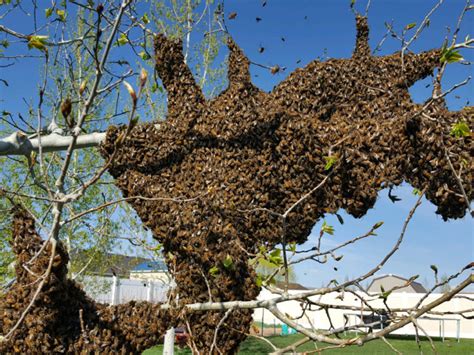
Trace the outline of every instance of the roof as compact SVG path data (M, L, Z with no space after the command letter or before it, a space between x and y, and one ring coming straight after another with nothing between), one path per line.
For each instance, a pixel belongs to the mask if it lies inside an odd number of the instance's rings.
M163 260L155 260L157 261L148 260L137 265L130 271L133 272L149 272L164 271L168 271L167 267Z
M289 282L288 285L288 290L307 290L309 289L299 283L293 282ZM285 283L281 281L277 281L275 284L276 287L282 289L286 288L285 287Z
M398 275L390 274L384 274L386 275L381 275L373 278L367 289L368 290L370 289L375 281L378 280L391 277L400 279L401 280L405 282L408 282L409 280L405 278ZM418 293L426 293L427 291L423 285L415 281L413 281L406 287L412 287L415 292Z

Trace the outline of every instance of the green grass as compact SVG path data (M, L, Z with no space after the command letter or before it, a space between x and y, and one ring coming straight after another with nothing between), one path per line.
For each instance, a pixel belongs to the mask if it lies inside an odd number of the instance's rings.
M382 340L376 340L366 344L362 347L352 346L342 349L335 349L324 351L324 353L335 354L361 354L372 355L395 354ZM435 337L434 341L438 354L451 354L474 355L474 340L470 339L462 339L458 344L455 339L447 339L443 342ZM255 338L250 337L242 343L239 354L245 355L269 354L273 349L265 342ZM419 348L413 337L403 336L393 336L387 339L395 348L404 354L420 354ZM268 337L269 340L278 347L284 347L304 337L297 333L296 335ZM427 339L422 339L421 346L423 353L428 354L432 353L431 347ZM158 346L144 352L145 355L155 355L162 354L162 346ZM298 348L298 352L309 351L315 349L315 345L311 342L303 345ZM175 348L175 354L192 354L188 349L181 349ZM317 343L319 349L327 345L325 344Z

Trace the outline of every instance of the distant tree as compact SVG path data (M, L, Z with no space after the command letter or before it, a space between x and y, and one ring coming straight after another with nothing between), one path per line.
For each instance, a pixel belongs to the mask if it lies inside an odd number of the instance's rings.
M449 284L449 277L447 274L443 274L440 278L440 280L439 280L441 285L439 288L439 292L443 293L447 293L451 291L452 288L451 287Z

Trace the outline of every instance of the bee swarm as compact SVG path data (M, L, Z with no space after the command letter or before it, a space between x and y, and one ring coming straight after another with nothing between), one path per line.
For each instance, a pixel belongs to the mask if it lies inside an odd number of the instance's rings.
M0 354L19 353L27 354L36 353L46 354L57 353L79 353L84 354L97 353L140 354L146 349L158 343L159 338L163 335L170 320L170 315L159 309L160 305L146 302L135 302L114 306L100 305L88 297L76 282L67 278L67 265L69 258L63 244L59 243L56 248L55 256L52 261L51 273L46 279L44 286L21 324L7 341L0 341ZM0 300L0 332L5 335L12 329L30 302L39 285L40 276L46 272L50 261L51 249L50 243L41 251L44 242L36 232L33 218L21 207L14 207L12 249L16 255L16 282ZM30 259L39 252L39 256L30 264Z

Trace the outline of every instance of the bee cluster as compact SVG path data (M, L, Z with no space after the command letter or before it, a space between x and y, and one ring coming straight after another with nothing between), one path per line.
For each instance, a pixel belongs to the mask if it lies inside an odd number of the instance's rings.
M45 354L56 353L138 353L158 343L159 338L163 335L170 320L168 314L160 310L158 305L145 302L131 302L126 304L108 307L102 304L97 304L87 296L77 283L67 278L68 253L60 242L55 249L55 257L51 260L51 243L46 244L36 232L33 218L23 209L18 206L14 208L12 249L16 256L16 282L0 300L0 332L5 335L13 328L31 301L51 261L51 271L34 303L21 324L6 340L0 342L0 353L41 353Z

